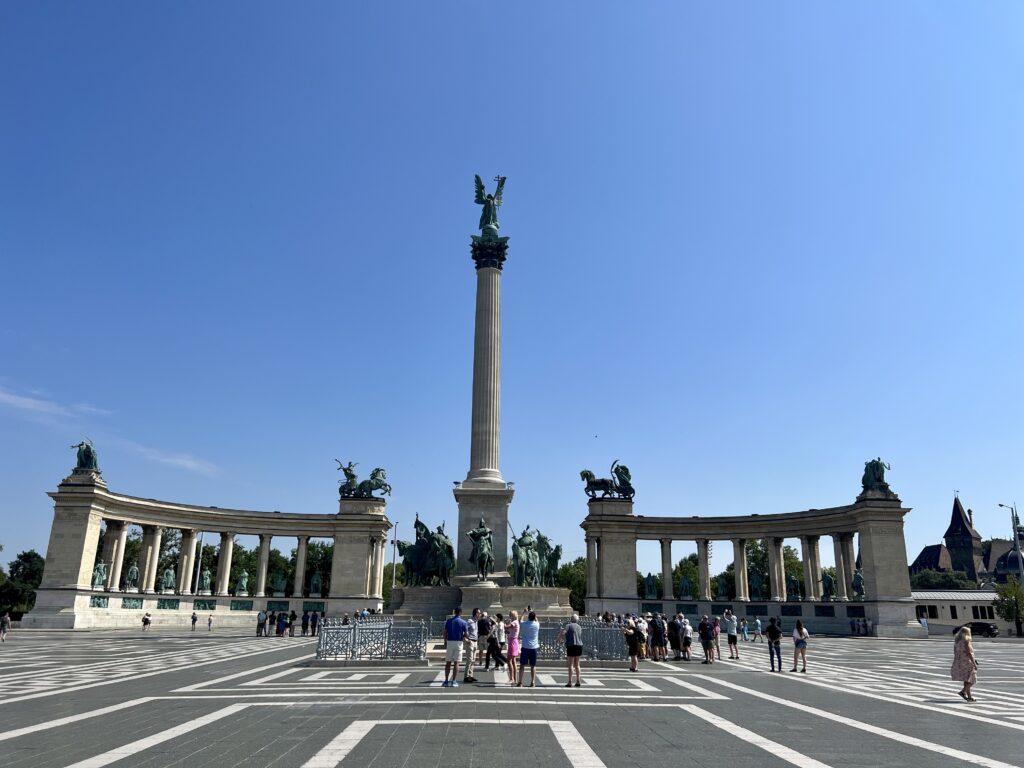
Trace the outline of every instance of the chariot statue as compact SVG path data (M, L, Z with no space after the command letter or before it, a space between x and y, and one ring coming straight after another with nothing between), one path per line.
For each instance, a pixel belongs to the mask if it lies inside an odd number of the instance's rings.
M598 492L602 493L601 498L611 497L632 500L635 494L635 490L631 483L631 474L627 466L622 465L616 460L611 466L611 478L597 478L591 470L585 469L580 472L580 477L585 483L585 491L590 498L596 498Z
M339 483L339 495L343 498L373 498L373 491L381 491L382 495L391 495L392 487L387 483L385 469L378 467L373 469L368 479L360 482L354 470L357 464L350 461L346 464L342 464L339 459L334 459L338 464L338 469L344 473L345 479Z
M69 447L77 449L76 465L75 469L88 470L99 472L98 459L96 452L91 442L87 438L77 444Z

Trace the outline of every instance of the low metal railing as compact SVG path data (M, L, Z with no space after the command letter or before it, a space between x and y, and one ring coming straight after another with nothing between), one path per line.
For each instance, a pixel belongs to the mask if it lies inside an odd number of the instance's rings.
M341 619L331 618L325 619L320 628L316 653L316 659L360 659L364 660L383 659L425 659L428 636L427 626L422 621L396 624L390 619L375 618L346 622Z

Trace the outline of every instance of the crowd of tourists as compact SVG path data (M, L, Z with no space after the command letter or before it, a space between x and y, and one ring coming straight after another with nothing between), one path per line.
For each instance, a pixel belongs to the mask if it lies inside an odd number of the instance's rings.
M261 610L257 615L256 637L264 636L269 637L273 631L275 637L295 637L296 625L300 628L302 637L317 636L323 617L316 609L311 613L305 610L301 617L293 610L286 612L267 611Z

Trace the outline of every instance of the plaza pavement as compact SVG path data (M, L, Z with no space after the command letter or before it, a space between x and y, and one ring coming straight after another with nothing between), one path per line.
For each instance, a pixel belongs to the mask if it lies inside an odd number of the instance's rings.
M867 638L811 638L808 675L788 673L792 645L784 647L787 672L770 674L766 644L740 643L741 661L716 664L643 662L639 674L617 669L584 669L584 687L567 689L562 665L542 662L539 688L509 688L488 673L478 672L479 683L441 689L442 666L311 667L314 640L298 638L259 638L224 632L13 632L0 650L0 761L5 766L231 766L460 766L614 767L619 766L867 766L1024 766L1024 647L1011 640L975 641L981 669L976 704L964 704L948 675L952 638L894 642Z

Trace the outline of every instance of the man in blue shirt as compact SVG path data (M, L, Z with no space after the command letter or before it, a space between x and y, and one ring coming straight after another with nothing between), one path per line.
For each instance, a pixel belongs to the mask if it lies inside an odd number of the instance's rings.
M520 638L521 642L520 663L516 687L522 687L525 666L529 664L531 673L530 687L535 687L537 658L539 646L539 632L540 626L534 611L529 611L528 619L520 623Z
M467 622L461 618L461 608L456 608L452 616L446 622L443 632L443 640L445 644L446 652L445 679L441 687L459 687L457 678L458 674L459 658L463 648L463 642L467 628ZM449 682L449 672L452 676Z

